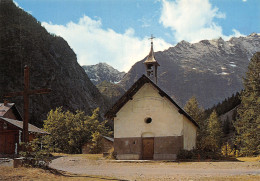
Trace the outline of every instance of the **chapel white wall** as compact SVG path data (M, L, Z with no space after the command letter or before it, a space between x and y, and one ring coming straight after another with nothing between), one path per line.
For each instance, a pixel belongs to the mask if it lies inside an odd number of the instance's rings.
M133 100L129 100L119 111L114 119L114 138L140 137L147 134L147 135L151 134L158 137L169 136L179 136L183 135L183 115L179 113L177 108L166 98L159 95L158 90L148 83L141 87L137 93L133 96ZM148 117L152 117L152 123L148 124L143 120Z
M187 150L191 150L195 148L196 148L196 141L197 131L197 127L189 120L184 116L183 115L183 119L184 137L183 135L184 139L184 149Z

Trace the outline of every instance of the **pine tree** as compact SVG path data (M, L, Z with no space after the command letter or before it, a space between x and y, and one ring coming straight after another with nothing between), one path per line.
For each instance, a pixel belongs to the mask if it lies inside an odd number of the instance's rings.
M203 108L201 108L200 109L199 104L195 96L192 96L186 103L184 107L184 109L193 119L194 120L201 126L202 122L202 119L204 115L204 111Z
M223 123L223 133L226 135L230 133L230 124L229 117L227 116Z
M200 149L201 149L202 145L201 145L203 141L202 140L206 135L205 129L206 125L206 124L203 119L204 115L204 111L202 107L201 109L199 106L199 104L195 96L194 96L189 99L184 107L184 109L193 119L194 120L199 124L200 129L198 130L197 137L197 148Z
M214 152L219 150L221 144L221 140L222 134L221 125L218 119L218 117L216 111L214 110L211 114L208 120L208 124L207 129L208 136L207 136L205 144L206 144L205 147L207 147L209 150L214 151Z
M260 154L260 52L257 52L252 58L248 66L248 70L244 79L244 89L241 95L241 105L238 109L237 114L238 112L237 119L234 126L235 126L237 134L236 141L237 144L240 148L240 153L250 156Z

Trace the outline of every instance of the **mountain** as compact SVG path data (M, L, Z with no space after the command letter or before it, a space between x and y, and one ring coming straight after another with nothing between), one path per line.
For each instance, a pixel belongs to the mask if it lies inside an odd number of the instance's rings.
M221 38L212 40L203 40L197 43L192 44L185 41L182 41L175 46L164 51L156 52L155 57L160 65L158 69L158 85L172 97L176 101L182 106L183 106L189 98L195 95L199 102L204 108L208 108L228 97L229 97L234 93L243 89L242 78L245 74L249 62L252 56L255 52L260 51L260 34L254 33L246 37L232 37L229 41L225 41ZM145 73L145 68L142 62L146 59L137 62L124 77L120 83L123 88L127 90L141 75Z
M96 85L104 81L107 81L112 83L116 83L120 81L123 77L125 74L125 72L119 72L119 71L115 69L111 66L105 63L99 63L95 65L83 66L82 66L87 74L91 81Z
M30 67L30 89L49 88L53 89L51 93L42 95L30 95L30 122L40 126L42 125L42 120L46 119L47 114L50 110L61 106L66 110L75 111L79 109L88 114L97 107L101 107L101 113L106 107L104 99L96 87L92 83L82 67L77 63L77 59L75 54L68 44L63 38L50 34L42 27L40 22L38 21L28 13L19 8L10 0L0 1L0 62L0 100L3 101L3 95L10 92L23 91L23 71L25 64ZM22 114L23 101L22 97L9 98L9 102L15 102Z
M105 98L107 101L109 105L109 107L113 105L117 99L118 100L125 92L123 88L117 84L112 83L105 80L105 81L102 82L96 85L96 86L100 92Z

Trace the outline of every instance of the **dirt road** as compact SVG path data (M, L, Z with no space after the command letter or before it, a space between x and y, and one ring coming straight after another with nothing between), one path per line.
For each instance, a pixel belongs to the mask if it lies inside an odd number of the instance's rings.
M197 180L202 178L217 177L225 177L237 175L253 175L260 176L260 161L248 162L181 162L183 163L158 161L150 162L122 162L105 160L101 158L90 159L86 157L63 156L56 159L54 159L50 165L53 168L77 174L99 175L106 176L110 176L126 180L161 180L188 179Z

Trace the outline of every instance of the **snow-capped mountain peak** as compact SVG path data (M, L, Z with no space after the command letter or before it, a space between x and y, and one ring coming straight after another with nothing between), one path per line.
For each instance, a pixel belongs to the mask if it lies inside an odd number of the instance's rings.
M104 81L105 80L112 83L117 83L122 79L125 74L125 72L121 72L116 69L115 69L111 66L106 63L99 63L95 65L86 65L82 66L85 71L92 82L96 85Z

